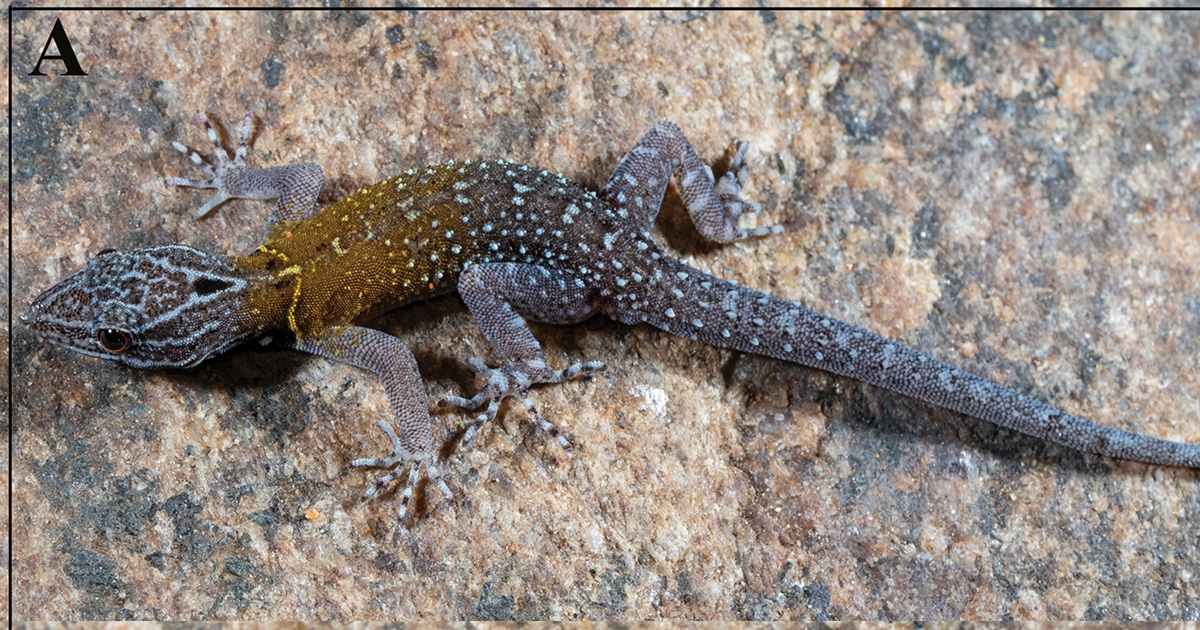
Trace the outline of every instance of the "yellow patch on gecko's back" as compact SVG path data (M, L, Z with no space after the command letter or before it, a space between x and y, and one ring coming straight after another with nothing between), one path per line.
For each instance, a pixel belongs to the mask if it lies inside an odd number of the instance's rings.
M236 262L244 268L265 271L277 282L296 275L293 283L267 282L254 300L254 307L277 314L280 302L286 301L287 324L298 337L307 338L330 326L344 324L400 306L434 293L452 290L458 274L477 250L461 232L485 213L477 203L454 198L445 191L464 189L454 185L471 174L460 164L449 163L385 180L364 188L310 218L277 231L253 254ZM281 270L269 269L271 258L289 265Z

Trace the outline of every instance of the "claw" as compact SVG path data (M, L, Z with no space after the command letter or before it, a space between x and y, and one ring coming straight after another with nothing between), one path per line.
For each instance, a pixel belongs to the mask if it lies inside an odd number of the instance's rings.
M239 163L244 165L247 154L247 150L250 138L252 118L248 112L244 117L241 133L235 153L235 163Z

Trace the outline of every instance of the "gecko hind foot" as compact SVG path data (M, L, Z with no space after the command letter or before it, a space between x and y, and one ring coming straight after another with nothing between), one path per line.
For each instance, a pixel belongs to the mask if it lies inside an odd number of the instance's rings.
M165 179L165 184L193 188L214 189L218 192L194 213L196 218L203 218L219 205L228 200L239 196L236 190L238 186L234 180L247 171L246 158L250 136L252 119L249 113L245 116L234 157L231 159L220 141L215 129L204 112L199 112L198 116L212 145L215 165L209 162L196 151L177 141L172 141L171 146L203 171L204 179L197 179L178 177L169 177Z
M730 219L736 224L737 219L744 213L760 213L764 210L761 204L741 198L741 190L747 178L748 170L745 157L750 144L745 141L734 141L732 145L733 153L729 160L728 168L724 175L715 183L715 190ZM754 228L737 228L737 240L782 233L783 229L781 225L776 224Z
M447 396L438 403L440 407L459 407L469 411L475 411L486 403L487 407L464 432L460 442L463 447L468 445L480 428L494 419L503 399L510 396L518 398L541 430L546 431L566 450L570 450L570 443L559 431L556 426L541 415L527 393L531 385L559 383L577 377L589 377L594 373L605 369L604 362L592 361L576 363L563 370L549 370L542 361L526 362L511 362L499 368L489 368L480 359L472 357L468 361L471 367L486 380L484 388L470 399L457 396Z
M408 473L398 513L399 518L402 524L407 513L407 508L416 486L421 477L420 468L424 463L426 476L437 485L442 494L448 499L452 499L453 495L444 481L432 455L422 458L415 458L403 445L389 422L381 420L375 424L392 440L393 454L385 458L363 458L352 461L349 466L357 468L382 468L390 471L380 476L364 491L361 500L367 501L400 477L401 470L407 469Z

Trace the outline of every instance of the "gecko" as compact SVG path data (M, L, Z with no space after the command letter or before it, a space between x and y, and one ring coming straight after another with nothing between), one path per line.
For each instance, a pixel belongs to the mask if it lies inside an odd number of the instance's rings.
M1169 441L1094 423L925 355L905 345L792 302L711 275L677 260L653 241L650 232L672 176L695 228L706 240L721 244L779 233L782 226L739 228L739 216L761 212L763 207L740 196L747 174L747 142L733 141L728 169L718 180L675 124L659 121L626 153L599 194L547 170L501 160L450 162L412 170L361 189L324 208L317 204L325 173L315 162L249 169L246 159L252 124L247 114L232 159L205 114L198 114L213 150L211 162L177 141L171 145L203 172L200 179L169 177L166 184L217 191L195 214L199 220L230 199L275 200L260 246L246 257L211 254L180 244L98 253L82 269L40 294L20 320L51 344L138 368L188 368L254 338L373 371L383 385L393 419L376 421L393 449L387 456L352 460L351 467L383 469L362 495L367 499L406 475L398 512L402 523L421 472L448 498L453 497L440 472L424 385L410 346L395 336L361 324L373 316L441 294L456 292L503 363L492 368L475 356L467 359L484 383L474 397L447 396L438 405L480 412L462 433L458 448L465 448L509 396L521 403L537 426L568 450L570 443L528 397L531 386L587 377L607 367L601 361L581 361L559 370L550 367L528 321L570 326L600 313L626 325L642 324L720 348L766 356L847 377L1080 451L1158 465L1200 468L1200 445Z

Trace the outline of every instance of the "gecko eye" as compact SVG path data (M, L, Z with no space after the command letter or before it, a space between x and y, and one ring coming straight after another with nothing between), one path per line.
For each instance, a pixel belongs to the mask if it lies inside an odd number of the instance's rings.
M98 340L104 349L114 354L122 353L130 347L131 343L130 335L126 332L114 329L103 329L98 334Z
M117 252L118 250L114 248L105 248L97 252L94 257L98 257L105 254Z

